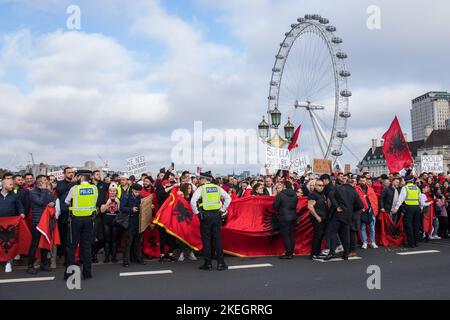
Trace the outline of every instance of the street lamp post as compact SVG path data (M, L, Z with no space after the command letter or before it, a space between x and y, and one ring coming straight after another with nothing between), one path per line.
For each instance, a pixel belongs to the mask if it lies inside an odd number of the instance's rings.
M277 106L276 108L268 112L270 119L270 125L265 121L265 117L263 115L263 119L258 126L258 130L259 136L263 142L277 148L282 148L290 143L294 133L294 127L289 118L288 117L288 121L284 127L285 140L278 134L278 129L281 123L281 117L282 115ZM275 131L273 135L270 134L271 128Z

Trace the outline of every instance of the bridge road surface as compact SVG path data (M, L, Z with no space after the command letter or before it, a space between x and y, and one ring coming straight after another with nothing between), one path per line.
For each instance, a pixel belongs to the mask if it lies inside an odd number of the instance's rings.
M97 300L113 299L192 300L241 300L255 299L259 300L328 299L450 299L450 239L431 241L427 243L421 242L419 248L409 249L395 247L363 250L357 250L361 258L348 261L341 260L326 262L312 261L305 257L296 257L292 260L281 260L276 257L248 258L226 257L226 263L233 268L227 271L202 271L198 269L202 261L167 262L161 263L156 260L147 261L147 266L132 265L126 269L120 264L97 264L93 266L94 278L81 282L81 290L69 290L63 278L63 270L61 266L51 273L40 272L35 276L28 275L24 267L15 267L13 273L5 274L3 267L0 271L0 300L21 299L55 299L74 300L78 299ZM372 265L378 265L381 270L381 290L368 290L367 279L371 276L367 272L367 268Z

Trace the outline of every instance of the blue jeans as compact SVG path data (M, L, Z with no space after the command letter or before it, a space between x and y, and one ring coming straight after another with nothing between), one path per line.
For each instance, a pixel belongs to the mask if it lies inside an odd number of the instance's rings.
M375 218L373 218L373 219L369 226L370 232L370 237L371 243L375 243ZM366 224L362 223L361 224L361 233L362 241L366 243L367 243L367 237Z

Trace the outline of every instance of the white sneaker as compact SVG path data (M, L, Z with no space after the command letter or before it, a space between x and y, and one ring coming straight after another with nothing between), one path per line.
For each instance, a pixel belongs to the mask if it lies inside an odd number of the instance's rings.
M378 247L375 242L372 242L371 244L371 248L375 249L379 248Z
M185 260L184 254L182 251L179 256L178 261L181 262Z
M434 240L439 240L442 238L437 235L435 235L431 238Z
M365 241L362 245L362 249L367 249L368 246L366 242Z
M191 251L188 256L188 259L192 261L197 261L197 257L195 256L194 252Z
M337 246L337 247L335 251L335 253L340 253L344 251L344 249L342 245L341 245Z
M12 266L11 262L7 262L5 266L5 273L11 273L12 271Z
M329 254L330 250L328 249L324 249L323 251L322 249L321 255L323 256L327 256Z

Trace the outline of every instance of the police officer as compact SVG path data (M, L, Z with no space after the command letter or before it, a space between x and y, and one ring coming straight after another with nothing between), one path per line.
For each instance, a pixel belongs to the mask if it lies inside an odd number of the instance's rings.
M89 183L91 175L91 171L85 170L79 170L77 173L79 180L77 184L71 188L65 200L71 212L69 223L69 236L67 248L68 261L67 266L75 265L75 253L78 243L80 243L80 255L84 256L83 263L83 278L88 279L92 277L92 260L86 257L91 257L92 241L94 234L93 225L96 212L96 206L98 195L98 191L96 186ZM66 270L64 278L67 279L70 275Z
M231 201L230 196L218 185L211 183L213 178L210 172L200 173L200 182L202 185L194 193L191 200L191 206L195 214L199 216L201 222L200 227L201 234L203 245L203 251L205 262L200 268L202 270L212 271L212 247L215 251L217 256L217 271L227 270L228 268L224 261L224 255L221 240L221 228L226 216L226 211ZM197 203L201 198L201 201L198 209ZM224 199L224 203L222 204L222 199Z
M410 175L405 178L406 184L401 190L398 200L393 211L394 215L398 212L400 207L404 204L404 225L407 238L407 247L413 248L418 246L417 242L418 242L420 235L420 199L420 190L418 186L414 183L414 176Z

